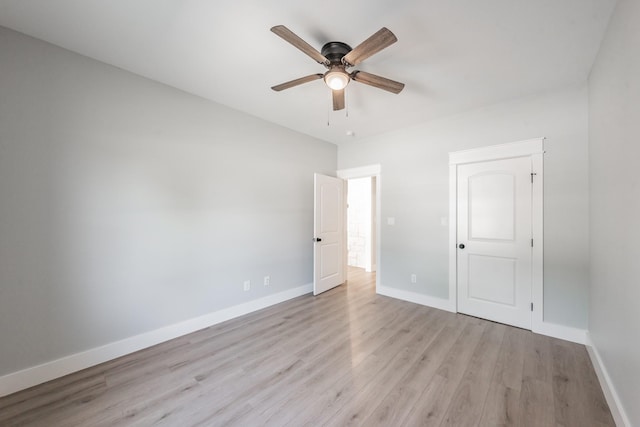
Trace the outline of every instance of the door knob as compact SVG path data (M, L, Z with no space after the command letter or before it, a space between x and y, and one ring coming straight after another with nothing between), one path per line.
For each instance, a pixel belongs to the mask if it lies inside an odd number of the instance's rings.
M465 245L461 243L461 245L460 243L458 247L461 249L464 249L465 247Z
M314 241L316 242L320 242L323 240L320 238L315 238Z

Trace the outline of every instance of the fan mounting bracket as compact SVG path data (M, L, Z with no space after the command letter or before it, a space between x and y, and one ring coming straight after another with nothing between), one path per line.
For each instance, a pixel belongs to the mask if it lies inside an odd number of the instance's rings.
M330 68L337 65L346 65L348 64L343 64L342 59L345 55L351 52L352 48L348 45L346 43L333 41L334 42L329 42L324 45L321 50L322 55L329 60L329 65L326 67Z

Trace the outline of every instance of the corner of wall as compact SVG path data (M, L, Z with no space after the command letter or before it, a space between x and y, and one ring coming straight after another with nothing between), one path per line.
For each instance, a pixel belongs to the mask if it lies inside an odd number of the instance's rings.
M585 345L590 358L612 415L617 426L626 427L631 427L632 425L625 411L619 396L604 364L597 348L591 339L590 333L587 331L585 336L586 340Z

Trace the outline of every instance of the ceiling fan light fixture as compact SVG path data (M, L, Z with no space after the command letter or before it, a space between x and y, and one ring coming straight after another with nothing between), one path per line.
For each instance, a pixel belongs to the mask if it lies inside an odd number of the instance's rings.
M389 46L397 41L395 35L385 27L382 28L353 49L348 44L337 41L331 41L323 45L320 52L283 25L278 25L271 28L272 32L328 69L324 74L318 73L292 80L272 87L271 89L277 92L320 79L324 79L325 83L331 90L331 97L334 111L345 109L345 89L351 80L397 94L404 88L404 84L386 78L362 71L354 70L347 72L349 68L357 65L366 59Z
M333 69L325 73L324 80L328 87L333 90L341 90L345 88L348 84L350 80L349 74L342 69Z

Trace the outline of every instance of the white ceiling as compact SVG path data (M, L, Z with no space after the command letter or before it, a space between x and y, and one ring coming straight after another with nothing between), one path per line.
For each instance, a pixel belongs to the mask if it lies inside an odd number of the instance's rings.
M296 0L0 0L0 24L24 33L298 131L339 144L493 103L585 82L616 0L326 0L313 2ZM279 23L286 26L319 50L326 41L342 41L354 47L384 25L396 34L398 42L355 67L356 68L406 83L404 91L397 95L354 82L348 86L348 119L343 112L330 112L329 91L321 80L277 93L269 87L305 75L324 72L324 68L268 30Z

